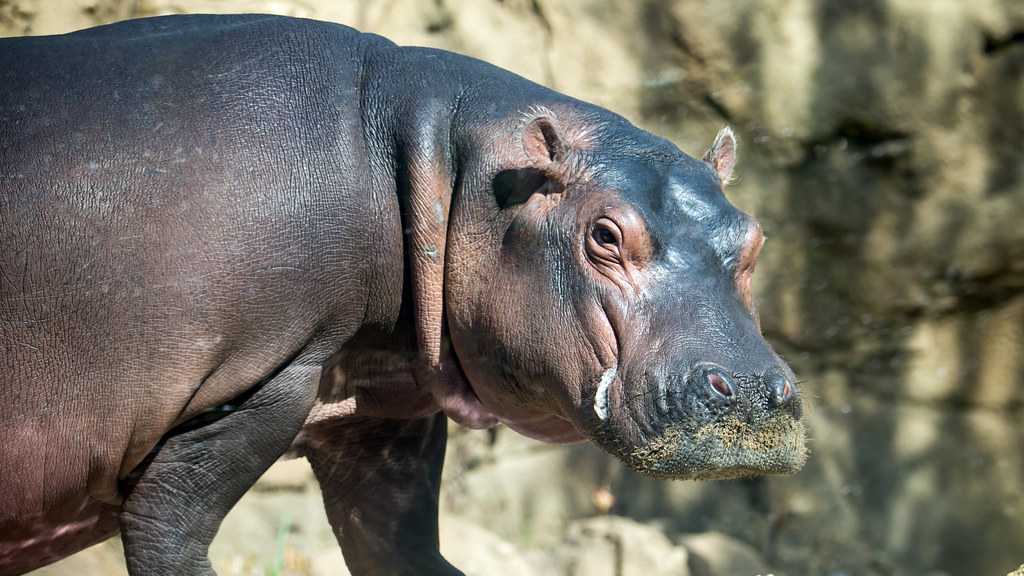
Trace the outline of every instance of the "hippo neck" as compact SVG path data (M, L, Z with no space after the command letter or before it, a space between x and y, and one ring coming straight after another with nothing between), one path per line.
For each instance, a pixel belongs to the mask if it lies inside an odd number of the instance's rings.
M481 403L469 381L462 376L454 349L441 345L448 340L445 328L446 266L461 269L466 257L473 258L474 249L464 244L461 259L452 264L449 250L453 227L481 228L489 239L481 256L485 259L497 254L493 227L498 208L489 184L497 163L507 162L517 156L512 135L520 128L523 114L539 106L577 104L571 99L481 61L438 50L389 46L367 53L365 93L375 96L361 100L371 167L390 167L391 173L379 175L374 181L393 181L401 225L404 283L400 317L409 319L398 330L412 329L415 334L417 385L433 394L438 406L458 422L477 428L497 423L499 414ZM551 435L545 425L537 427L540 436L565 436L561 432Z
M373 182L392 182L401 232L403 295L393 317L396 330L411 329L415 335L416 359L413 370L418 387L431 393L439 407L458 422L479 428L497 423L495 416L482 407L470 384L459 374L451 347L445 345L445 267L453 206L462 199L456 198L457 180L463 175L467 160L463 152L472 152L473 141L455 142L469 136L465 118L476 121L481 109L494 111L496 101L485 102L478 96L480 86L489 84L490 77L511 75L478 61L439 50L397 47L388 43L372 44L365 54L364 82L361 88L362 115L371 171L376 170Z
M393 311L393 330L414 333L415 358L411 370L419 393L430 393L439 408L458 421L470 425L488 424L473 419L471 412L453 413L450 409L450 381L443 378L443 365L453 366L444 342L444 288L446 244L457 171L452 141L455 113L463 89L448 67L451 63L442 53L424 54L422 49L405 49L386 44L367 51L361 102L369 164L375 182L392 184L394 201L387 202L389 212L401 231L400 263L403 282L400 303ZM465 398L473 400L475 396L468 384L462 381L460 389ZM467 406L473 403L457 402L456 406ZM394 291L395 285L380 287ZM393 267L398 263L393 260L386 265Z

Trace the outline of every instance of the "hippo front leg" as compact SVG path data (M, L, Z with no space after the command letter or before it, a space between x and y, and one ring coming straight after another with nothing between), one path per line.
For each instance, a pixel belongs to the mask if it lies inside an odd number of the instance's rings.
M433 416L411 420L399 420L353 417L322 425L310 433L305 451L322 489L327 514L350 570L357 575L461 575L440 555L438 532L438 497L447 436L447 422L443 412Z
M234 411L219 420L169 437L144 469L127 495L119 518L128 570L132 576L214 576L207 551L223 519L238 500L270 465L287 449L310 411L320 371L297 363L285 368L241 399Z

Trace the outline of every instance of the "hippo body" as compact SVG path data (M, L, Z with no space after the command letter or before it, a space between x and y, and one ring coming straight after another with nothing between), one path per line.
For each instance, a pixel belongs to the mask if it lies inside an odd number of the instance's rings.
M448 417L477 428L503 422L524 434L555 442L592 439L636 467L664 477L710 477L793 470L803 461L798 403L789 370L760 338L745 283L760 241L756 224L725 201L720 186L732 168L734 140L716 144L701 162L608 112L559 94L483 62L437 50L404 47L339 25L270 16L176 16L135 20L55 37L0 39L0 503L0 576L25 573L120 532L131 574L212 574L206 550L225 514L267 467L288 450L309 458L319 480L330 520L353 574L459 574L437 552L437 498ZM717 296L672 310L717 322L701 346L718 353L689 355L677 374L651 369L654 354L672 356L677 337L654 336L669 319L642 315L685 283L640 278L663 278L677 264L700 281L686 289ZM634 199L621 184L621 229L585 215L608 208L599 188L628 181L645 183L646 196L675 198L676 213L719 232L699 253L674 253L677 233L666 234L664 200ZM754 434L785 428L784 441L757 443L748 459L729 460L707 430L735 412ZM651 383L650 403L627 393L639 381ZM532 221L556 215L579 235ZM642 317L643 329L624 337L619 323ZM748 370L718 369L739 357L758 364ZM612 174L595 170L597 156L622 169ZM681 437L701 440L683 450L667 443ZM644 240L622 237L640 222ZM600 308L613 320L594 320Z

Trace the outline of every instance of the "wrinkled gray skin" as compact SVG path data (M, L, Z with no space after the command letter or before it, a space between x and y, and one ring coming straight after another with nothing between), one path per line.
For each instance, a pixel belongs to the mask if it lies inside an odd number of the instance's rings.
M576 101L478 61L435 50L405 47L337 25L283 18L188 16L131 21L63 36L0 40L0 553L0 575L20 574L120 532L132 575L211 574L206 550L225 514L266 468L289 449L310 459L346 561L356 574L458 574L437 552L437 498L448 416L476 428L503 422L525 434L555 442L592 439L643 472L668 477L725 477L796 470L805 459L799 400L791 372L759 335L748 283L762 238L757 223L728 204L721 190L735 162L735 140L725 131L700 161L604 110Z

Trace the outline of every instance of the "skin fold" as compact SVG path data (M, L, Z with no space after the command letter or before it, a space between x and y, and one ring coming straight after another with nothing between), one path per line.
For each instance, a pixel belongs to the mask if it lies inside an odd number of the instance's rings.
M488 64L444 51L406 47L332 23L250 15L162 17L124 22L60 36L0 40L0 272L0 576L25 573L120 532L131 575L213 574L206 551L227 511L270 465L287 450L309 458L323 491L327 514L349 566L356 574L460 574L437 551L437 505L448 418L477 429L503 423L528 436L552 442L591 440L644 473L671 478L719 478L795 471L805 460L800 396L792 373L761 336L749 284L763 236L755 220L732 206L722 193L736 159L736 140L726 128L699 160L609 111L564 96Z

